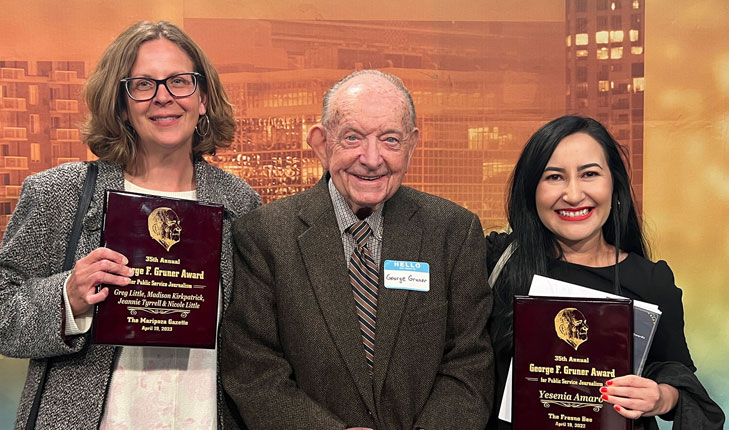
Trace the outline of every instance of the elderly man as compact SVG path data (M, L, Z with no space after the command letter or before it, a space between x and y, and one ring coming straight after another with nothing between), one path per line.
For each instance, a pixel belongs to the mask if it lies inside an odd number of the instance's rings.
M249 429L484 429L492 402L492 352L485 327L492 301L484 272L484 242L481 224L474 214L450 202L401 185L419 137L412 100L401 80L373 69L352 73L333 86L325 95L321 123L313 126L306 139L328 172L316 186L303 193L274 202L239 220L234 227L236 270L234 298L223 322L222 381Z

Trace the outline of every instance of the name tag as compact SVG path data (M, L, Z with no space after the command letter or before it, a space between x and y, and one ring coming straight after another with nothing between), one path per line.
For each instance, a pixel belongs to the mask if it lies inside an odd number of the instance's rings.
M401 289L425 292L429 291L430 274L429 273L429 264L424 262L416 262L389 260L385 260L384 265L384 287L391 289Z

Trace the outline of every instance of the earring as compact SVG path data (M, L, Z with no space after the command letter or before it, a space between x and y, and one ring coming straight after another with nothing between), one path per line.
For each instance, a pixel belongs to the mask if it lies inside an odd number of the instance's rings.
M197 125L195 127L195 131L200 137L204 137L208 135L210 131L210 122L209 118L207 114L204 114L203 116L199 118ZM203 131L201 133L201 130L205 130Z

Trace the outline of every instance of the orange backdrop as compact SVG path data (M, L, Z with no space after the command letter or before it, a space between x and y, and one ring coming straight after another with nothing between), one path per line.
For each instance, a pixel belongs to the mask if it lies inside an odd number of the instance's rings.
M526 138L545 121L566 113L582 113L600 119L630 151L633 180L657 257L668 260L684 293L687 337L702 381L725 409L729 404L729 381L723 359L729 351L725 339L729 326L721 316L729 311L723 281L729 277L729 229L723 220L729 213L729 161L728 132L729 52L728 7L723 0L699 0L682 5L656 0L644 5L644 0L521 0L383 1L349 4L333 0L293 1L174 0L162 3L134 0L119 4L95 0L0 2L4 12L0 19L0 232L4 230L25 176L65 161L89 159L90 155L80 141L77 126L85 114L81 93L83 83L104 49L120 32L138 20L169 20L183 27L212 58L236 107L237 133L233 146L210 161L249 180L266 202L307 189L321 176L321 167L304 142L305 129L318 119L322 93L340 77L357 68L379 67L402 77L413 94L423 137L405 183L450 199L478 213L487 229L504 227L503 194L507 177ZM11 424L24 378L25 361L0 357L0 429Z

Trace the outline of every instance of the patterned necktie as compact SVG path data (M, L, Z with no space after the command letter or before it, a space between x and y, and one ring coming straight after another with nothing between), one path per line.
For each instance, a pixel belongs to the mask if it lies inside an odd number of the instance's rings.
M378 273L377 266L367 245L367 241L372 233L370 226L363 219L345 230L355 238L356 246L350 260L349 269L349 275L355 301L367 363L371 370L373 366L378 288Z

